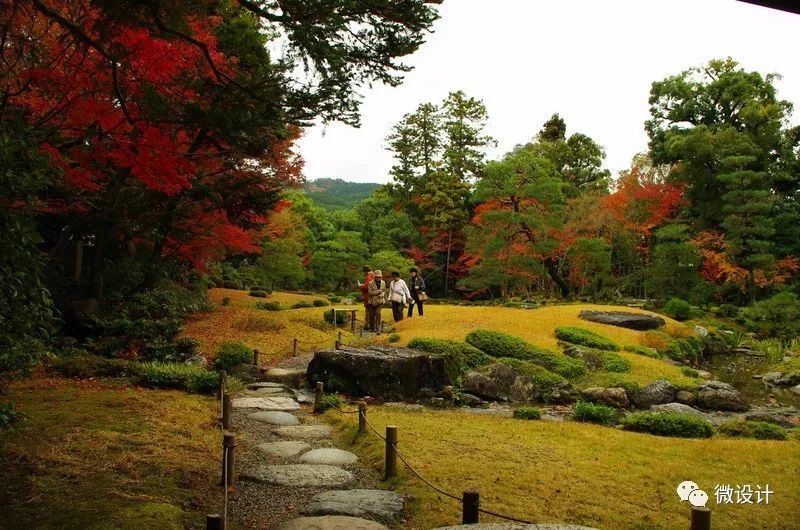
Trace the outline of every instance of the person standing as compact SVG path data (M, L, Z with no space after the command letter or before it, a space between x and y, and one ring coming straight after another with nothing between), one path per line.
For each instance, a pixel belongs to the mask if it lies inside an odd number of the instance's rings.
M413 303L410 304L408 310L408 318L413 316L414 307L416 304L418 315L423 317L423 302L427 299L426 288L424 280L420 275L419 277L417 268L411 268L410 271L411 276L408 282L408 286Z
M389 301L391 302L392 308L393 318L395 322L401 321L403 319L405 306L411 302L411 294L405 281L400 278L400 273L395 271L390 274L392 278L389 287Z
M365 314L364 331L372 331L371 324L373 319L372 308L370 303L369 284L374 280L374 274L370 266L364 266L362 269L365 275L364 283L357 283L362 294L362 299L365 310Z
M383 281L381 270L375 270L373 273L373 280L368 283L368 292L371 314L371 319L369 323L370 329L376 333L380 333L381 321L381 311L385 303L387 286L385 281Z

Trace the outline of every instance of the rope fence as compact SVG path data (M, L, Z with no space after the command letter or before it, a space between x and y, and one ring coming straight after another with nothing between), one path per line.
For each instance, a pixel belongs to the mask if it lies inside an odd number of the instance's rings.
M537 524L531 521L484 508L480 506L480 495L478 491L466 490L459 496L447 491L426 478L409 463L407 459L397 448L398 441L397 434L399 429L395 426L387 426L385 436L368 420L366 402L361 401L357 410L334 409L339 413L348 415L359 414L359 435L366 433L367 428L386 444L384 479L388 479L396 475L396 458L402 462L411 474L437 493L462 504L462 524L479 524L479 514L483 514L504 520L522 524ZM711 530L711 514L709 509L702 507L692 507L690 519L690 530ZM315 397L315 411L323 393L323 383L318 382Z

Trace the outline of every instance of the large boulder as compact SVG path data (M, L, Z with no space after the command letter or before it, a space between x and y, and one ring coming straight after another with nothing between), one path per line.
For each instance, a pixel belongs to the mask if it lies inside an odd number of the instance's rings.
M665 325L664 319L656 315L616 311L600 311L584 310L579 313L579 318L594 322L641 331L655 329Z
M719 381L709 381L704 383L700 386L696 395L696 403L698 407L711 410L715 410L741 412L748 410L749 406L739 391L735 389L732 385Z
M542 399L552 403L571 403L577 398L577 391L568 381L540 383L528 376L515 373L509 366L501 363L496 363L477 371L471 371L464 374L462 387L464 391L489 401L517 402L536 401Z
M745 414L744 417L746 420L763 421L777 424L785 428L793 428L800 427L800 411L794 407L778 407L765 405L765 406L755 407Z
M710 422L711 417L707 414L692 407L681 403L673 402L675 403L669 403L650 406L650 410L654 412L673 413L678 413L692 415Z
M563 353L568 356L582 361L587 365L590 370L598 370L603 368L604 362L602 356L596 351L582 347L573 345L568 345L564 348Z
M630 404L626 389L619 387L606 388L600 387L585 388L581 393L583 399L592 402L619 408L627 408Z
M778 371L774 372L769 372L762 375L761 378L764 383L774 386L794 386L800 384L800 372L783 372Z
M326 389L357 395L367 395L390 399L415 399L422 388L438 391L451 382L446 369L446 357L417 350L376 346L368 349L345 348L337 350L333 349L316 352L308 367L306 380L313 384L316 380L323 382Z
M638 391L634 392L630 399L636 407L646 409L654 405L669 403L673 402L677 392L676 387L666 380L660 379L650 383Z

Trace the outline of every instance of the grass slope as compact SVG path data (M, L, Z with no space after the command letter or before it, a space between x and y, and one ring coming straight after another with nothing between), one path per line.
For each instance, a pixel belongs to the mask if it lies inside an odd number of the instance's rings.
M175 391L155 391L124 387L107 382L36 378L13 384L8 396L27 417L27 421L17 424L15 430L0 432L0 495L4 507L0 515L0 528L75 529L122 529L155 528L170 530L201 526L205 512L218 510L220 493L217 487L220 436L216 421L216 401L212 397L187 394Z
M394 408L370 407L368 414L370 422L382 433L388 424L399 427L399 449L407 460L426 478L457 496L467 489L479 489L483 508L542 523L562 523L581 524L598 528L683 529L688 527L690 507L678 501L675 487L684 480L694 480L709 494L715 530L758 528L785 529L796 528L796 511L800 503L800 484L794 471L800 467L800 441L779 442L717 438L692 440L659 437L575 422L522 421L451 411L408 412ZM413 497L413 514L407 528L430 528L460 523L460 504L433 492L404 468L393 485ZM750 484L754 486L768 484L774 492L768 505L717 505L714 499L715 484ZM352 447L377 474L382 470L382 443L373 433L358 439ZM342 443L348 446L354 439L356 417L329 411L328 418L335 423ZM501 522L482 514L482 522Z
M266 298L250 297L246 291L223 289L211 289L208 296L215 307L212 312L195 314L184 326L181 335L200 340L200 353L213 358L223 342L240 341L253 348L259 348L265 360L275 360L291 356L293 338L298 337L300 354L325 347L332 348L336 339L338 329L323 322L323 313L331 307L319 307L300 309L287 309L275 312L256 309L254 304L265 301L277 302L286 307L301 301L311 302L317 299L325 299L324 295L304 295L282 292L274 292ZM349 328L341 328L344 342L350 344L358 342L358 338L349 332ZM364 319L363 306L358 305L357 319ZM230 299L229 305L223 307L221 300L226 297ZM345 307L337 303L334 307Z

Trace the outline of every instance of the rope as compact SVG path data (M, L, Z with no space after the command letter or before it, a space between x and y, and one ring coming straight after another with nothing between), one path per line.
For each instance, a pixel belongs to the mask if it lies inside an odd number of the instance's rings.
M398 457L409 470L419 479L428 486L437 492L447 497L457 501L463 504L463 499L442 489L431 482L424 477L412 466L408 462L395 445L394 450ZM524 524L536 524L530 521L506 515L479 507L478 511L482 513L506 520ZM385 442L386 438L373 426L365 416L363 416L366 424L375 434ZM361 411L354 411L357 413Z

